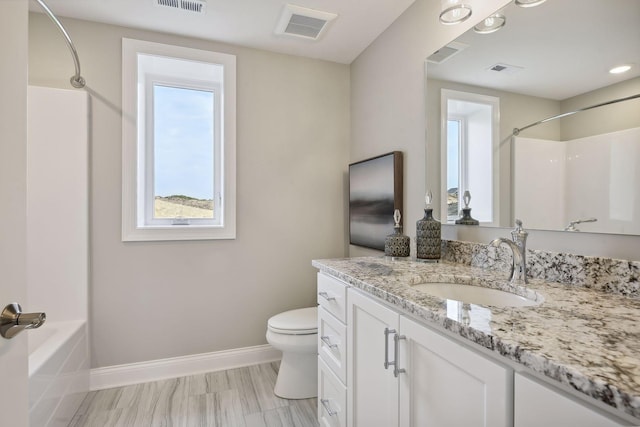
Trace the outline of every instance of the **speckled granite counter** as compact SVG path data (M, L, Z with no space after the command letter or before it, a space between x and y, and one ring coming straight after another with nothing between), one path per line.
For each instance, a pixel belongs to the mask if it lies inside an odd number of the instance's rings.
M542 295L545 299L538 307L500 308L472 304L464 308L464 317L448 308L441 298L432 297L410 287L414 284L437 281L457 282L502 288L506 287L507 275L503 272L447 262L428 264L408 260L394 261L380 257L358 258L313 261L313 266L395 306L430 324L437 324L506 358L526 366L535 371L640 419L640 300L587 288L530 278L529 289Z

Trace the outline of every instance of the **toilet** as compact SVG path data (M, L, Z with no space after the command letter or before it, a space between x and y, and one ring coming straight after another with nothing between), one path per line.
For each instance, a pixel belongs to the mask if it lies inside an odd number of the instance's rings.
M283 353L274 392L279 397L289 399L303 399L317 396L317 378L318 374L317 353L317 306L283 312L272 317L268 321L268 329L266 335L267 342Z

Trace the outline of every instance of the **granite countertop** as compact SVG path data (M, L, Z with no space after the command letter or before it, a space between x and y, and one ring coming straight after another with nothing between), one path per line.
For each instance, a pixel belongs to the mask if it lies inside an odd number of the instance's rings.
M407 312L429 324L436 324L464 338L474 342L508 359L526 366L539 373L640 419L640 300L585 288L531 278L526 290L519 289L518 293L535 292L543 296L543 302L538 306L501 308L475 304L465 305L466 310L448 309L443 299L422 293L410 287L419 283L439 281L473 284L504 289L508 288L507 273L447 262L429 264L408 260L393 260L382 257L363 257L346 259L314 260L312 264L321 271L342 280Z

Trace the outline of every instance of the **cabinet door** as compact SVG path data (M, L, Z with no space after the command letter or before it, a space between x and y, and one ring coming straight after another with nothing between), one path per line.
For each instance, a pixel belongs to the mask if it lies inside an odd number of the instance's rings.
M398 425L398 382L393 373L393 365L385 369L385 355L390 362L394 359L394 333L389 333L385 340L385 328L397 331L399 324L399 314L368 297L364 296L353 289L349 289L347 320L347 345L349 349L348 361L347 426L352 427L393 427Z
M515 427L562 426L601 427L612 427L627 426L631 424L612 419L594 408L590 408L585 404L572 397L565 395L520 374L515 374Z
M512 425L512 388L510 380L513 371L491 361L483 356L440 334L403 316L400 320L400 329L405 339L400 341L400 367L406 369L400 376L400 426L405 427L456 427L465 426L506 427Z

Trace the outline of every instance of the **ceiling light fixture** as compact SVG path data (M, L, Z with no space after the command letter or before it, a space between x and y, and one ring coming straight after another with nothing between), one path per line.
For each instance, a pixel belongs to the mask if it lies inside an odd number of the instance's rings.
M521 7L534 7L539 5L545 2L547 0L515 0L515 4Z
M460 23L466 20L471 16L472 12L471 6L465 3L461 0L442 0L442 11L439 16L439 19L442 24L451 25Z
M617 66L609 70L609 73L614 74L620 74L628 71L631 69L631 65L620 65L622 66Z
M497 13L488 17L473 27L474 31L479 34L489 34L497 31L501 28L506 24L506 18L502 13Z

